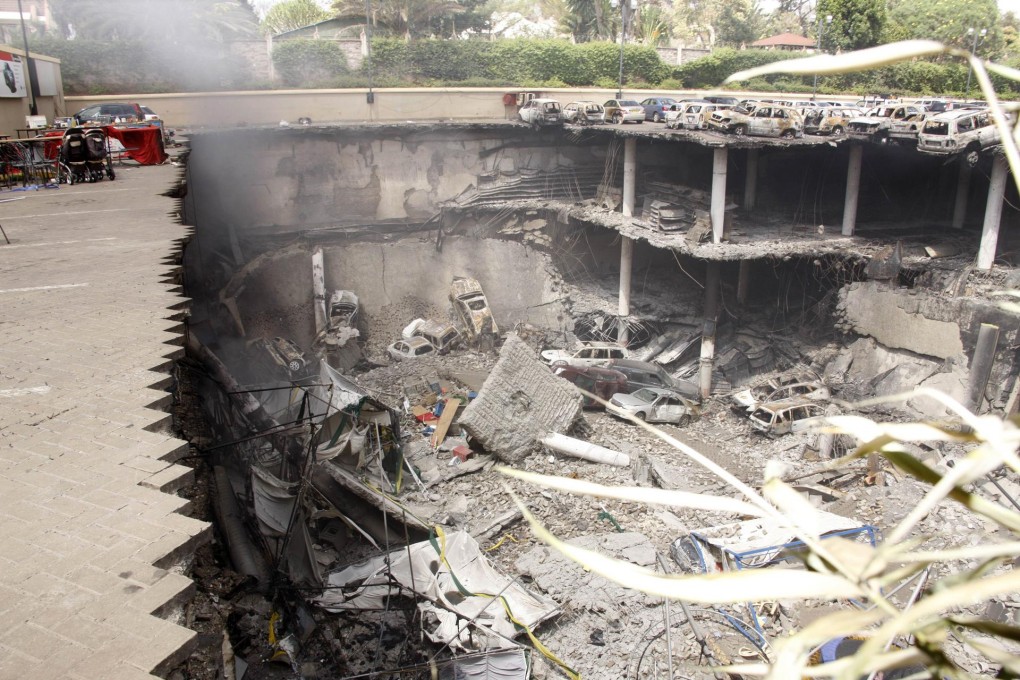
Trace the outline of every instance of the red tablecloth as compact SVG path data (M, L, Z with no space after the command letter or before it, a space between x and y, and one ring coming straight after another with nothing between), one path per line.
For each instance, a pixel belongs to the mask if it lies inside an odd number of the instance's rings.
M154 165L163 163L168 158L163 145L162 130L156 126L134 127L126 127L104 126L103 128L109 137L119 140L126 150L125 155L143 165Z
M124 155L142 165L154 165L163 163L168 157L164 149L162 131L158 126L127 127L103 126L103 130L110 138L118 140L125 148ZM56 159L59 141L55 141L52 146L46 143L46 158ZM65 131L55 130L44 133L45 137L62 137Z

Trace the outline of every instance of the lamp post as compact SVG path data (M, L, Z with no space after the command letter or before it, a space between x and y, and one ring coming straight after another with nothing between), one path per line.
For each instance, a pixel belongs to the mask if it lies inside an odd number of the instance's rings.
M822 38L824 34L825 26L831 24L834 17L830 14L825 16L825 22L823 25L821 16L818 17L818 27L816 31L817 41L817 48L820 53L822 49ZM812 100L816 98L818 77L816 72L814 78Z
M973 39L970 53L972 57L975 55L976 49L979 39L987 35L987 29L982 29L978 31L973 28L968 28L967 33L969 35L973 35ZM968 69L965 100L969 100L969 91L970 89L972 69L969 63L968 65Z
M628 19L628 9L633 10L637 8L636 0L611 0L610 5L615 9L619 4L622 12L622 23L620 35L619 69L618 86L618 90L616 94L617 99L622 99L622 87L624 63L624 48Z

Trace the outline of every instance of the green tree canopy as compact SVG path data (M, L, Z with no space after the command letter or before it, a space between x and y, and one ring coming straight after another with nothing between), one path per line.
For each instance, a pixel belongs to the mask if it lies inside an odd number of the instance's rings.
M271 8L266 14L260 25L263 32L269 34L277 34L311 25L328 19L331 15L313 0L286 0Z
M373 32L383 36L402 37L406 40L438 36L445 37L456 37L469 30L479 31L487 29L490 13L486 8L483 0L373 0L371 4L371 24ZM334 0L333 11L338 18L349 20L353 23L365 23L365 0Z
M1003 42L1002 24L996 0L901 0L890 9L890 19L906 37L931 39L968 50L974 46L974 38L977 37L976 54L993 57L1001 53ZM987 31L984 37L979 33L983 30Z
M821 47L827 52L846 51L861 49L877 45L882 39L887 18L885 0L818 0L816 7L816 16L822 19L821 23L815 23L822 31ZM832 15L832 22L828 23L825 18ZM922 0L908 0L912 3Z

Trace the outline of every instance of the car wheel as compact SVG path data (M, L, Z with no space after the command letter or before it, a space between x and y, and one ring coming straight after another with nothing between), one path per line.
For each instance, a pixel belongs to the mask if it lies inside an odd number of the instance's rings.
M791 129L787 129L782 131L780 137L784 139L791 139L795 138L795 131Z
M875 143L882 145L888 145L889 139L888 133L877 133L875 139Z
M653 115L652 120L655 124L656 123L662 122L662 118L659 112L655 112Z
M973 144L967 148L965 152L965 159L969 166L973 167L976 166L980 158L980 147Z
M293 360L288 363L287 367L291 372L295 372L299 371L302 367L302 363L297 360Z
M737 136L744 136L747 131L747 126L743 124L739 124L733 127L733 134Z
M621 112L617 112L613 114L612 120L613 120L614 124L623 125L623 116Z
M692 420L690 415L686 414L679 419L678 424L679 427L686 427L690 425Z
M635 419L640 421L645 422L647 418L646 414L643 412L637 412L633 414L633 415Z
M842 126L834 126L831 132L832 136L842 136L844 132L844 130Z

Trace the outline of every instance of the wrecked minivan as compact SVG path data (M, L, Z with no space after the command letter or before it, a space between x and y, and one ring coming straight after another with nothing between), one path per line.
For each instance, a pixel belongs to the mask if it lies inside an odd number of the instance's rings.
M427 319L416 327L413 332L413 337L422 337L434 346L438 354L446 354L461 343L461 333L451 324Z
M758 431L769 436L778 436L786 433L803 431L813 423L809 422L823 415L823 408L820 404L804 399L786 401L772 402L758 406L750 415L750 421L753 428Z
M499 331L481 286L477 280L469 277L455 277L452 284L449 298L455 309L463 327L466 340L472 344L484 341L493 343Z

